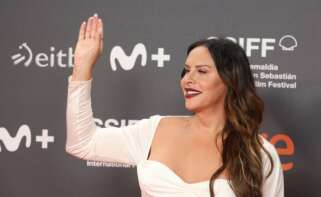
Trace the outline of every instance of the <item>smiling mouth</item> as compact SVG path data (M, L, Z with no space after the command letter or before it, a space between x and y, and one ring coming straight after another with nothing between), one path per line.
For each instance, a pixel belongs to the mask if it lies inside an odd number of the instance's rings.
M191 98L196 96L200 94L201 94L201 92L191 91L187 91L186 95L185 93L185 98Z

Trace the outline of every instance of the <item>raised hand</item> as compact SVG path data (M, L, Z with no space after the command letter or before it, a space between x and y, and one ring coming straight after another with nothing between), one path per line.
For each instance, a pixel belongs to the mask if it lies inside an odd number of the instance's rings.
M74 65L72 77L72 80L87 80L92 78L92 74L94 66L97 60L101 56L103 49L103 24L102 19L99 18L97 14L93 16L89 17L87 22L83 21L80 27L78 39L75 50L74 57Z

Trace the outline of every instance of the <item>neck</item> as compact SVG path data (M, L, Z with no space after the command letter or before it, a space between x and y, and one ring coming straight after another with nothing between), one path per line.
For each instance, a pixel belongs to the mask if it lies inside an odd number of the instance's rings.
M206 135L211 134L209 135L215 136L220 133L224 127L225 123L225 114L224 105L220 105L216 106L212 107L214 108L210 108L196 112L195 113L192 117L190 122L191 128L197 132L201 135Z

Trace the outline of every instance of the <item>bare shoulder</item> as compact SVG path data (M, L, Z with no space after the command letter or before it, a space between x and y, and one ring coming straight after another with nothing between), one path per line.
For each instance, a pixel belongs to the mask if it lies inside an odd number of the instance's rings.
M179 135L179 131L181 131L188 119L188 117L174 116L163 116L160 120L158 124L155 136L155 141L160 142L165 142L171 140L169 139L174 139L174 137Z
M183 128L180 126L184 120L184 117L168 116L163 116L159 121L158 125L156 129L155 133L151 146L151 156L149 156L153 159L164 161L168 160L169 156L173 149L173 146L177 146L177 139L181 136L178 131L183 129L177 129L179 128Z
M173 129L175 129L182 128L190 118L191 117L185 116L166 116L162 117L159 123L158 128L158 129L163 130L161 129L167 128L164 130L171 131Z

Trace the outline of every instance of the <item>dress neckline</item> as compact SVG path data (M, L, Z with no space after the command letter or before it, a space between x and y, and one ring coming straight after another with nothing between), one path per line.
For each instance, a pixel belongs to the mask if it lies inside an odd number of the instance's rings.
M186 185L191 185L189 186L198 185L204 185L204 184L208 185L210 181L211 180L209 180L194 182L189 183L182 178L177 174L169 167L163 163L159 161L155 160L144 159L144 161L142 162L148 163L146 162L157 164L157 165L162 167L165 169L175 177L179 180ZM166 117L191 117L187 115L159 115L159 117L155 125L153 133L153 136L149 143L149 147L148 150L150 150L151 144L155 135L155 133L161 119L161 118ZM217 178L214 180L214 184L217 181L223 182L227 182L228 180L229 179ZM148 156L144 157L147 158L147 157Z
M145 163L149 163L153 164L151 163L156 164L161 167L165 169L170 173L175 176L178 180L186 185L201 185L205 184L208 185L210 181L211 180L209 180L194 182L189 183L184 180L178 175L170 168L166 165L161 162L160 162L156 160L144 160ZM223 182L227 182L229 180L221 178L218 178L214 180L214 184L217 181Z

